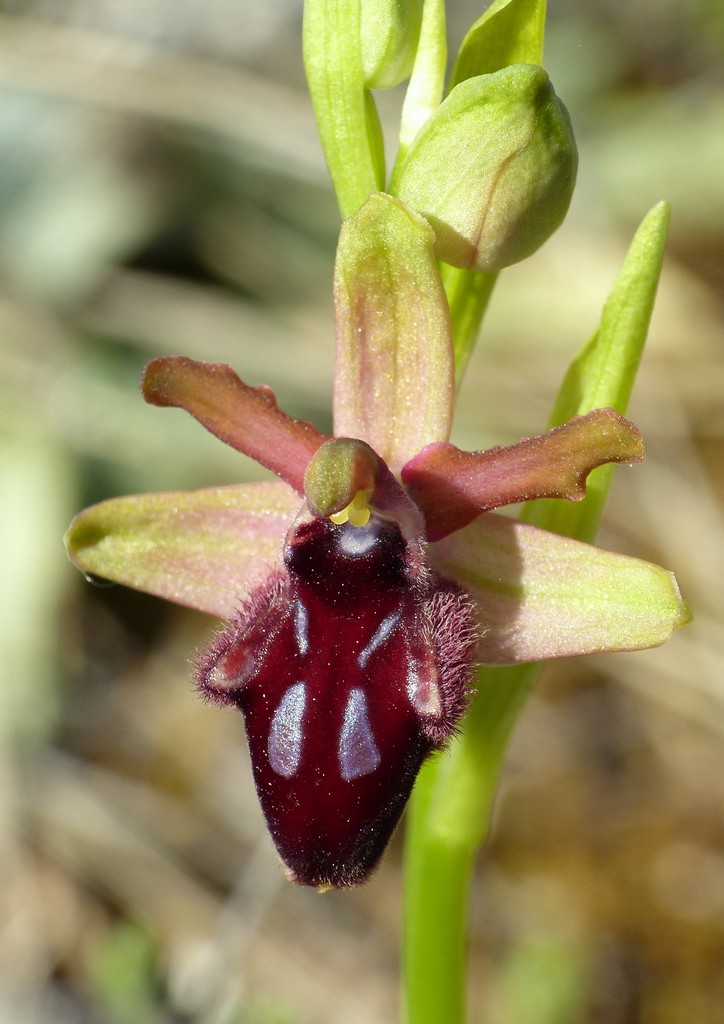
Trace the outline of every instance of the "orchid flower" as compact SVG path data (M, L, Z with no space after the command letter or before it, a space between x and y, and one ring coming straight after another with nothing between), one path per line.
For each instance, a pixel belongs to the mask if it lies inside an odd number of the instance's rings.
M598 409L509 447L466 453L449 443L454 401L454 356L449 313L428 222L398 199L377 192L342 227L335 268L336 353L333 438L280 411L269 388L248 386L229 366L176 357L155 359L144 370L142 392L150 404L184 408L214 435L277 474L278 481L112 499L87 509L74 519L65 542L79 569L224 618L228 621L197 660L196 681L204 696L243 711L256 785L272 838L292 880L320 887L353 885L369 877L398 821L424 759L453 736L466 706L474 666L513 664L601 651L631 650L658 645L689 618L672 574L659 567L556 535L491 510L540 497L583 498L587 473L606 462L635 463L645 455L637 427L610 409Z

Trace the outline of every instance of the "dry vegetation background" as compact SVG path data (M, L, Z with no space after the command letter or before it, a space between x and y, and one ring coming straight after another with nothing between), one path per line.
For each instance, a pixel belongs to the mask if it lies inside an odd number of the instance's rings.
M190 690L188 662L214 622L121 588L91 588L66 562L60 538L74 510L114 494L235 482L260 475L256 467L218 443L182 413L145 407L136 389L141 366L152 356L178 353L231 362L248 381L271 383L285 408L328 429L332 356L331 273L338 222L303 85L299 0L4 0L0 5L0 788L0 1023L12 1024L376 1024L397 1019L400 837L372 882L360 891L322 896L290 887L277 866L252 789L239 716L202 706ZM601 543L675 568L697 621L660 651L562 662L549 670L523 714L510 750L492 837L476 872L473 912L472 1024L715 1024L724 1020L724 659L722 653L724 354L724 10L718 0L552 0L547 60L557 89L571 109L582 153L579 186L567 224L535 258L503 275L460 401L456 441L469 448L507 442L542 429L563 368L589 335L638 219L661 197L673 204L672 236L655 318L631 413L647 439L649 459L635 470L619 470ZM483 8L458 0L449 13L454 42ZM380 100L392 116L400 96Z

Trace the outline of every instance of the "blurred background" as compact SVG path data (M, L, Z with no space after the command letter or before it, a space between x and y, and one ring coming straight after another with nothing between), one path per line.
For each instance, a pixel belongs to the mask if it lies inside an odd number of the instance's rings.
M75 510L115 494L238 482L262 473L178 411L148 408L137 393L140 368L153 356L178 353L232 363L248 382L273 385L284 408L329 430L333 340L331 277L338 222L305 90L300 47L301 0L1 0L0 5L0 739L0 1023L8 1024L375 1024L396 1019L400 890L400 836L366 888L322 896L287 884L267 838L251 783L240 716L201 705L189 684L189 661L215 628L212 620L123 589L90 587L66 560L60 538ZM724 1020L724 654L722 615L724 458L724 7L716 0L552 0L546 60L557 90L570 108L582 155L578 189L567 223L535 257L503 274L460 399L455 441L474 449L540 432L568 360L595 329L601 306L640 218L661 197L673 203L671 240L650 339L630 413L646 437L649 456L643 467L619 470L600 543L674 568L697 621L659 651L561 662L547 671L515 730L490 838L474 884L471 1019L474 1024L708 1024ZM451 52L483 6L458 0L450 4ZM393 139L398 91L379 97Z

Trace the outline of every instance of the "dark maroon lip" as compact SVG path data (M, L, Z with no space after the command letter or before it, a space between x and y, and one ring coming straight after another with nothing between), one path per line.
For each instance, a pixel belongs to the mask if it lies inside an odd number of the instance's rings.
M374 515L366 526L339 525L318 517L292 529L284 551L285 572L267 582L201 658L197 672L200 689L214 699L236 705L244 715L252 766L260 801L275 845L292 878L303 885L344 887L364 881L376 865L397 824L423 759L452 733L465 705L470 659L460 655L451 638L458 633L472 656L470 613L466 597L451 583L443 581L408 557L408 546L396 522Z

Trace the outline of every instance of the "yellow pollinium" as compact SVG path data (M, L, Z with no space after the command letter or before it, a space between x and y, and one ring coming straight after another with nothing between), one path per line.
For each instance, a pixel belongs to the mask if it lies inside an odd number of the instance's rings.
M349 522L356 527L361 527L367 524L370 518L369 498L372 492L368 490L360 490L355 495L351 502L345 508L329 517L337 526Z

